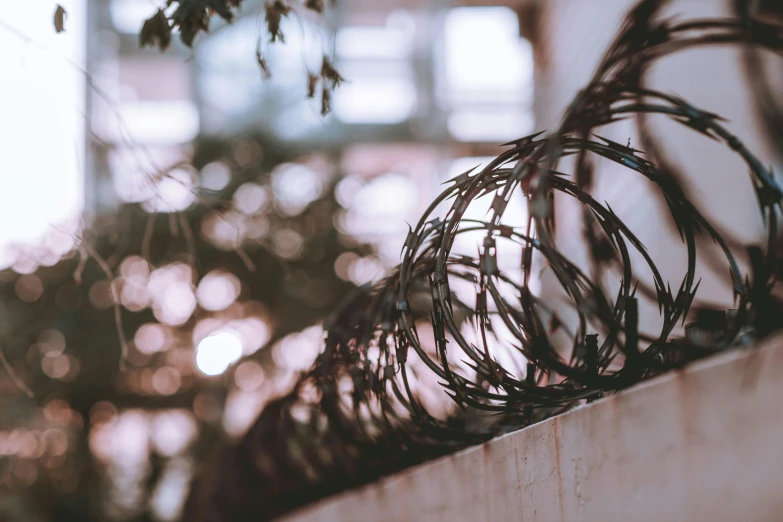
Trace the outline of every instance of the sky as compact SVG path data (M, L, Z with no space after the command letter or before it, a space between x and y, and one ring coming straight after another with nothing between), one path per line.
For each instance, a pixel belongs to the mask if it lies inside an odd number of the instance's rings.
M57 3L46 0L5 2L0 13L0 67L3 79L0 83L0 265L12 264L13 250L8 246L20 242L29 244L40 240L56 226L73 221L83 209L84 133L84 74L79 70L84 64L85 0L59 0L68 13L64 33L56 34L53 22Z

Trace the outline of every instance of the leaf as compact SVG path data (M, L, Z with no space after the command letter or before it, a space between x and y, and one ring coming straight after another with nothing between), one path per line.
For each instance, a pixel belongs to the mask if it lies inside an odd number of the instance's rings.
M212 16L217 15L228 23L232 22L235 15L233 10L239 8L242 0L167 0L167 6L177 3L177 7L170 16L161 15L167 21L168 33L175 28L179 28L181 41L188 47L192 47L195 37L201 32L207 32L209 28L209 22ZM164 32L162 26L156 28L153 34L160 34Z
M318 13L323 13L325 7L324 0L305 0L305 7L308 9Z
M338 72L331 63L327 56L324 56L322 61L321 76L325 81L327 80L332 83L332 88L334 88L344 81L344 80Z
M171 44L171 28L163 10L159 10L154 16L144 22L139 38L140 47L153 46L157 46L161 51L165 51Z
M232 5L225 0L211 0L208 7L218 14L223 19L230 23L233 19L234 16L230 8Z
M326 116L331 110L331 92L325 84L322 89L321 108L321 115Z
M308 80L307 97L311 99L315 97L317 87L320 79L317 75L312 73L313 72L308 72Z
M291 7L286 4L283 0L275 0L272 2L267 2L265 5L265 12L268 32L270 35L271 42L275 42L278 38L282 42L284 42L284 36L280 29L281 21L283 17L287 17L291 11Z
M186 46L191 47L197 34L202 31L207 32L210 18L210 11L207 9L205 0L191 0L187 2L181 2L177 8L171 16L172 27L179 27L180 31L180 39Z
M54 26L57 33L65 32L64 22L67 17L67 12L62 6L58 4L54 16Z
M261 70L263 79L267 80L271 77L271 73L268 67L268 65L260 50L258 50L256 54L257 62Z

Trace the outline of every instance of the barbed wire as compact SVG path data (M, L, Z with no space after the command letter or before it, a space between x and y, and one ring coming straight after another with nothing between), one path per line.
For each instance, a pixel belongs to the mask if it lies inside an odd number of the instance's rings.
M778 260L778 221L783 193L774 176L737 136L729 131L722 117L646 85L645 74L658 59L695 47L732 44L762 48L779 54L783 47L783 28L747 17L679 21L659 18L666 1L643 0L629 13L586 87L574 98L556 130L516 139L481 171L468 171L452 179L409 233L402 250L402 262L392 276L358 290L325 322L325 344L312 369L302 376L292 393L267 406L241 443L224 457L238 464L230 481L196 484L189 500L188 519L241 519L250 515L270 518L311 500L556 414L714 352L765 335L779 327L774 310L782 310L773 296ZM741 253L688 197L682 183L686 175L665 156L664 147L646 123L651 116L666 118L728 148L746 164L766 230L766 244ZM681 239L686 259L681 280L674 291L638 237L609 206L593 197L593 162L600 157L648 180L660 193ZM698 292L697 263L698 244L707 237L719 247L735 300L734 310L720 312L717 326L704 319L706 312L679 337L673 334L687 319ZM555 238L555 195L575 200L583 209L581 216L590 267L587 273L561 251ZM531 283L540 269L550 270L569 302L574 322L561 317L553 300L532 290ZM644 152L599 136L599 128L633 117ZM653 299L660 313L656 334L647 334L639 330L639 299ZM526 227L506 225L510 199L521 193L527 201L530 217ZM458 254L453 246L463 233L484 236L477 256ZM427 395L426 380L436 380L454 404L438 411ZM484 220L468 219L466 210L480 198L492 199L488 215ZM514 271L501 268L499 251L512 252L520 262ZM574 159L573 175L559 168L564 157ZM738 256L750 257L750 272L743 272ZM612 273L619 277L612 285L603 280ZM652 288L639 282L651 278Z

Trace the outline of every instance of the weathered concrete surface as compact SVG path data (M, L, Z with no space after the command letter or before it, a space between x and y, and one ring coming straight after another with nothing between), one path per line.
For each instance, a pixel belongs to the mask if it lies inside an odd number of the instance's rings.
M284 519L290 522L483 521L675 521L746 522L783 520L783 338L778 337L753 350L733 351L719 355L639 385L621 393L487 443L395 475L377 483L321 501Z

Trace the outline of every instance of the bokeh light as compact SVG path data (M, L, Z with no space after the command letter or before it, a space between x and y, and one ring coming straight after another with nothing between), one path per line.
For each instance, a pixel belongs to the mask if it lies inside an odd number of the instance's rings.
M222 250L235 250L240 246L244 240L245 230L245 221L246 217L241 213L234 211L223 212L218 210L211 210L203 218L201 224L201 230L202 234L207 241L214 246Z
M139 351L145 354L150 354L162 351L166 348L169 335L165 326L155 323L147 323L140 326L137 330L134 337L134 345Z
M196 349L196 364L199 370L204 374L210 376L215 376L224 373L229 366L239 360L243 353L243 346L241 338L235 332L228 330L220 330L206 337L200 341Z
M153 192L153 196L142 204L142 208L149 212L158 212L162 213L179 212L188 208L196 199L196 178L194 173L188 169L174 169L157 181Z
M234 380L237 387L241 390L249 392L257 389L264 381L264 370L262 365L254 361L246 361L238 365L234 374Z
M214 270L205 275L200 282L197 288L196 295L200 306L204 309L210 311L217 311L227 309L239 296L241 288L239 279L234 275L230 273L222 271Z
M18 278L15 285L16 294L22 301L30 303L37 301L42 295L44 290L43 283L39 277L33 274L25 274Z
M38 337L38 349L42 355L51 356L56 356L61 354L66 348L66 341L64 335L59 330L53 329L48 329L41 332Z
M323 328L319 325L315 325L296 333L290 334L282 339L272 347L272 355L276 364L281 368L292 371L302 371L310 367L315 360L322 347L324 332Z
M292 216L300 214L309 204L321 195L325 187L326 177L309 166L299 164L285 163L275 168L271 174L273 192L278 206L283 213Z
M197 306L196 297L192 285L193 272L191 268L183 263L173 263L156 269L151 273L148 288L153 305L153 313L160 322L173 326L182 325L190 318Z
M201 177L201 187L208 190L217 191L222 190L228 185L231 180L231 170L222 162L213 162L206 165L202 168L200 173Z
M163 366L163 367L156 369L152 375L151 385L154 391L160 395L172 395L180 389L181 383L181 376L179 371L175 368L171 366Z
M282 229L275 234L273 243L275 252L282 257L286 259L294 259L300 256L304 250L304 240L301 234L292 229Z
M156 451L165 456L172 457L185 451L187 447L196 437L198 433L198 427L193 416L189 411L182 409L173 409L158 413L153 418L150 426L151 440Z
M256 183L245 183L238 188L234 194L233 199L235 208L241 212L248 215L258 213L264 209L269 197L265 188Z

